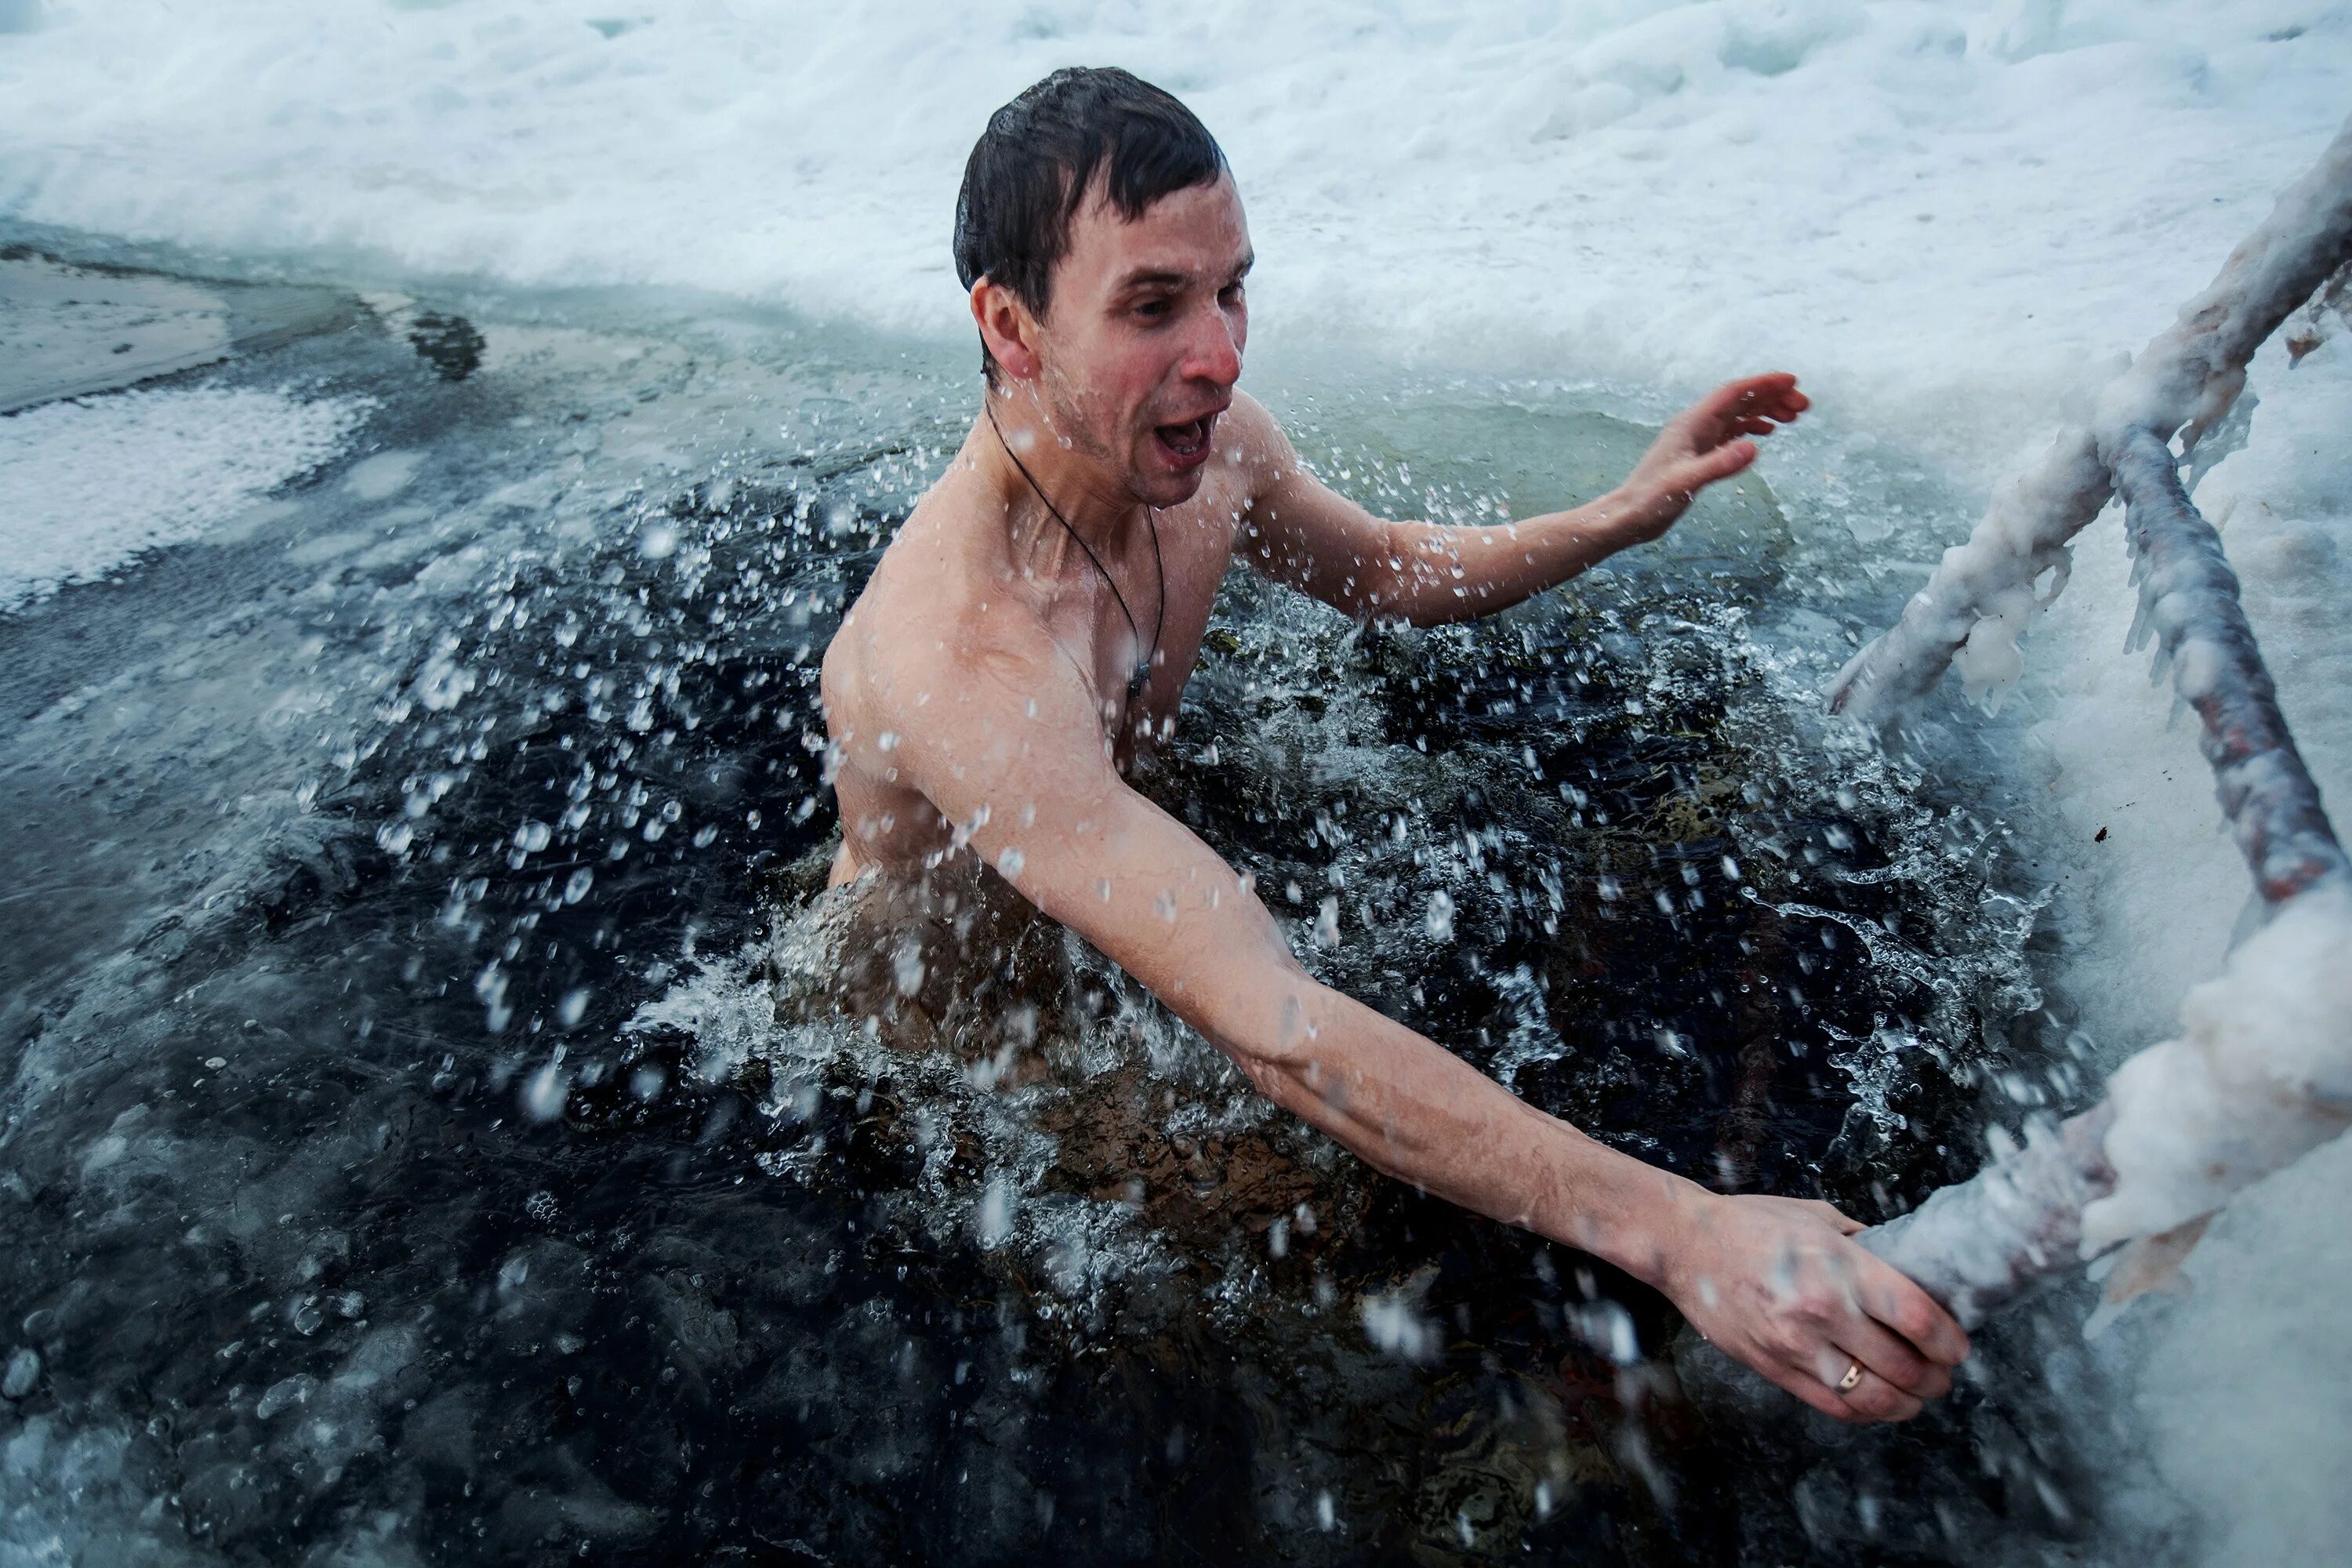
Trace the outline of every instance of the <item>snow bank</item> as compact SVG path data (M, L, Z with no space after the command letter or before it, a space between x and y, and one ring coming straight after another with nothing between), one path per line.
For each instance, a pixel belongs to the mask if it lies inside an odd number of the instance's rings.
M621 11L591 0L354 0L299 8L241 0L202 7L48 1L37 27L0 36L0 213L114 233L248 250L352 248L404 267L541 280L666 282L751 295L926 333L965 330L948 255L949 216L963 157L990 109L1058 64L1124 64L1184 95L1229 148L1259 239L1261 331L1307 341L1349 340L1464 364L1557 369L1686 386L1770 363L1801 370L1823 402L1999 468L2009 444L2046 431L2052 400L2084 361L2144 342L2326 140L2352 82L2345 8L2315 0L2011 0L2006 4L1771 0L1355 6L1316 0L1275 8L1227 0L1182 8L1084 0L964 10L925 0L782 11L695 1Z

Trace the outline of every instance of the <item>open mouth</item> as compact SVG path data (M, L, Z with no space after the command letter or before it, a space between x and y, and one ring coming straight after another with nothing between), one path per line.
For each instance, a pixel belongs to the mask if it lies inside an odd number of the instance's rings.
M1180 466L1190 466L1202 460L1209 450L1211 431L1215 416L1211 415L1190 422L1155 426L1154 434L1168 458Z

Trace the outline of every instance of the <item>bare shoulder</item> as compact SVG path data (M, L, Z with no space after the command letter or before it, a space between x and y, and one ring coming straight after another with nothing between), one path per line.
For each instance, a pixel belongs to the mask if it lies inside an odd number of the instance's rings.
M993 739L1035 729L1063 708L1087 712L1085 695L1034 609L1001 585L992 592L983 574L921 539L901 533L828 647L822 673L822 690L830 736L855 763L924 771L924 759L967 763ZM892 756L868 755L877 747Z
M1220 422L1219 443L1226 447L1228 463L1240 473L1246 496L1255 499L1276 485L1297 464L1294 448L1277 421L1265 406L1247 394L1236 392L1231 407Z

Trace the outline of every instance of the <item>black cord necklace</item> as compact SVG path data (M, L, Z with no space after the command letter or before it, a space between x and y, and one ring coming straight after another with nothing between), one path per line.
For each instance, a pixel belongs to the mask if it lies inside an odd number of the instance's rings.
M1136 646L1142 647L1139 627L1117 583L1106 565L1059 510L1011 447L994 415L992 405L984 404L984 411L1006 455L1052 516L1061 524L1106 581L1129 624ZM1147 520L1154 550L1155 566L1160 586L1160 603L1150 650L1139 657L1127 686L1127 705L1130 710L1148 682L1164 629L1166 586L1164 563L1153 510L1147 506Z

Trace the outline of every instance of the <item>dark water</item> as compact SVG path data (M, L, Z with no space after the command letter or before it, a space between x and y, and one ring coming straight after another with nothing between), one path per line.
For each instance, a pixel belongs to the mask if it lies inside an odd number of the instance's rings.
M348 451L214 537L2 617L0 950L0 1352L14 1356L0 1436L0 1560L101 1563L1475 1561L1818 1563L2042 1560L2095 1529L2098 1505L2042 1390L2004 1372L2065 1365L2056 1318L2030 1315L1983 1340L1982 1378L1909 1429L1857 1435L1693 1404L1675 1386L1666 1305L1588 1259L1414 1196L1255 1104L1233 1071L1098 961L1057 937L927 1053L889 1047L853 1018L775 1020L832 808L815 747L814 664L842 608L971 416L966 359L698 300L456 290L357 306L180 381L373 400ZM1873 1220L1975 1166L1988 1121L2074 1093L2063 1029L2035 993L2031 825L1981 729L1932 734L1893 763L1813 721L1811 686L1908 591L1837 520L1930 504L1893 459L1776 500L1760 482L1712 497L1665 542L1501 618L1442 633L1361 627L1235 575L1153 793L1258 880L1312 968L1614 1143L1723 1188L1824 1195ZM1596 494L1647 440L1623 396L1301 363L1264 385L1320 473L1377 508L1475 519Z

